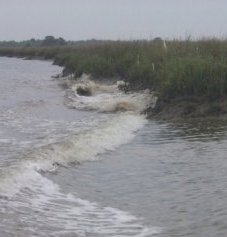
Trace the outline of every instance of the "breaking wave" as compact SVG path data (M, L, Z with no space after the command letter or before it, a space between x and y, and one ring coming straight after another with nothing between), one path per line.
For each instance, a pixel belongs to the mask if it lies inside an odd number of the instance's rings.
M75 234L80 237L95 236L132 236L141 237L150 236L159 232L158 228L144 227L140 220L126 212L121 211L110 207L102 207L95 203L80 199L71 194L64 194L58 185L46 178L43 172L54 172L59 166L63 166L67 167L73 163L79 163L87 161L93 161L99 159L99 155L109 151L112 151L121 145L127 143L134 138L135 132L142 128L146 122L145 116L140 113L149 106L155 103L155 98L147 91L140 93L132 93L126 94L118 89L119 83L110 85L106 85L93 82L87 78L83 78L78 82L71 85L66 94L66 104L68 107L82 110L94 110L100 112L106 112L110 113L107 121L101 123L93 128L74 135L70 135L63 140L55 143L45 145L32 151L23 154L23 159L19 159L15 164L5 171L0 174L0 204L2 214L6 212L10 215L17 209L20 221L29 225L23 234L32 236L37 234L36 229L37 227L39 230L38 236L47 236L49 230L52 236L71 236ZM0 229L6 225L11 226L13 218L9 218L0 222ZM82 88L85 91L90 91L85 95L79 95L78 88ZM44 229L47 222L49 227Z
M105 112L112 112L109 116L107 121L101 121L99 125L94 126L94 127L76 134L66 137L61 141L41 146L41 147L21 155L21 162L6 175L3 173L2 182L7 179L12 181L10 187L17 185L20 189L31 177L28 179L23 174L27 175L29 170L34 169L39 172L53 172L60 166L67 166L73 163L79 163L87 161L93 161L99 159L99 155L109 151L112 151L121 145L127 143L134 138L135 132L143 127L147 121L145 115L141 115L140 112L146 108L151 102L152 97L148 92L140 93L125 94L118 89L118 84L110 85L96 84L86 78L84 78L77 83L71 85L70 92L68 91L67 96L71 95L70 100L67 100L68 106L72 106L77 109L90 109ZM78 87L83 85L92 88L93 96L79 96L76 92ZM25 160L26 162L26 172L24 172L23 167L25 167ZM12 190L17 191L16 186ZM15 169L20 170L17 173ZM19 177L15 176L19 173ZM3 184L1 188L5 187Z
M159 228L143 226L142 221L128 213L115 208L107 207L102 207L96 203L80 199L69 193L67 194L61 192L59 186L48 179L34 169L35 164L30 163L20 172L13 178L15 178L14 182L7 184L8 191L11 190L15 190L15 182L24 184L20 191L17 195L7 196L1 196L0 200L1 212L8 216L13 215L17 209L19 225L26 222L29 227L24 227L24 231L23 234L16 234L20 237L25 236L54 236L58 237L63 236L76 236L80 237L95 236L105 237L108 236L124 236L147 237L160 232ZM1 220L0 227L3 231L5 226L13 226L15 221L12 217L5 220Z
M116 112L131 111L135 113L133 114L138 114L142 112L150 106L154 108L156 101L156 97L147 90L140 92L129 93L125 93L118 88L123 83L119 80L116 84L110 85L106 85L99 83L95 83L86 77L82 77L82 78L79 82L72 85L70 91L69 89L66 95L66 105L71 108L74 108L84 110L95 110L101 112ZM78 93L78 88L83 88L84 91L89 91L91 96L83 96Z

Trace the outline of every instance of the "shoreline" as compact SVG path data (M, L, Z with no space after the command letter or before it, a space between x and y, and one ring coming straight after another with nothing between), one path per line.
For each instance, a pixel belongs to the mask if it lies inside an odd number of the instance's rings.
M227 119L227 97L223 96L220 98L214 98L212 99L208 97L202 96L180 97L180 96L173 99L168 99L158 98L155 108L150 107L142 113L146 114L148 119L154 119L170 121L175 121L182 120L208 118ZM59 85L65 89L61 79L68 77L67 80L72 82L77 80L81 76L78 76L71 70L67 66L60 63L53 58L47 58L44 56L30 55L20 56L16 55L4 56L4 55L0 57L19 58L25 60L35 60L50 61L54 64L63 67L61 75L53 75L53 78L58 79L60 81ZM92 80L97 81L104 83L112 83L121 80L128 82L121 77L97 77L92 75L91 78ZM126 93L132 91L141 91L141 85L134 84L134 85L127 87ZM146 88L143 84L143 89Z
M156 105L154 109L148 108L145 112L149 119L153 119L173 121L187 120L208 118L215 119L227 119L227 97L220 98L215 100L211 100L210 98L198 97L190 98L178 98L173 100L165 101L161 99L158 99Z

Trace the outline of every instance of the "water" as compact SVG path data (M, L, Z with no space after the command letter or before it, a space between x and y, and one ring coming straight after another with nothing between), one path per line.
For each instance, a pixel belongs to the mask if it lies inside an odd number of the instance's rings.
M1 236L98 236L162 236L202 236L210 237L227 235L227 178L226 173L227 127L225 121L206 120L173 124L155 121L148 121L140 113L152 98L148 93L123 95L115 85L107 86L94 84L85 78L71 89L65 92L51 76L60 72L61 68L42 61L28 61L17 59L0 58L0 198L0 220ZM91 97L78 96L75 92L80 85L88 87L93 92Z

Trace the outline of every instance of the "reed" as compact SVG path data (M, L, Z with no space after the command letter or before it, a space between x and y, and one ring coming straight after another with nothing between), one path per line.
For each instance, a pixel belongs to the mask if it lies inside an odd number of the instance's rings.
M132 89L143 89L147 88L155 91L160 97L164 98L173 99L179 97L184 97L203 96L211 98L219 98L227 95L227 41L215 39L202 39L197 41L181 40L164 41L160 40L146 41L113 41L75 44L71 46L47 47L39 47L33 48L29 47L11 48L0 48L0 55L11 57L40 57L53 60L55 64L63 66L77 77L84 73L88 73L99 79L111 77L122 78L129 82Z

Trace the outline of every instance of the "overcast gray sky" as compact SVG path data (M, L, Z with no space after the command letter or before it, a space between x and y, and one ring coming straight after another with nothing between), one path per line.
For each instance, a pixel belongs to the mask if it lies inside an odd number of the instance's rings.
M47 35L60 36L68 40L81 40L94 38L99 39L132 39L161 37L166 38L185 38L185 36L190 35L196 38L204 36L207 37L227 37L227 0L0 0L0 40L21 40L33 38L42 38Z

